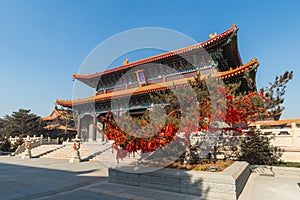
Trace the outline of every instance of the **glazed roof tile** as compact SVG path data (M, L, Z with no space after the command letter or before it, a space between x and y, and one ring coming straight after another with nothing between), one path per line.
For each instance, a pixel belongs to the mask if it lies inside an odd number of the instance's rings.
M205 48L211 45L217 44L222 41L226 38L232 36L238 29L236 25L237 24L233 24L229 29L222 33L213 37L206 41L201 43L199 43L186 47L172 51L153 56L129 63L116 68L110 69L102 72L98 72L93 74L73 74L73 78L79 80L88 79L115 72L121 70L133 67L139 65L152 62L166 58L172 56L177 55L197 49L201 48Z
M194 77L190 77L188 78L184 78L182 79L165 82L154 84L147 85L142 87L134 88L125 90L102 94L95 95L87 98L72 100L57 100L56 103L62 106L68 107L72 107L74 105L92 103L96 101L100 101L107 100L113 98L140 94L147 93L159 90L162 90L173 87L175 85L177 86L190 84L189 83L188 81L190 81L194 80ZM223 72L216 72L212 75L220 79L225 79L230 77L235 76L244 72L247 70L253 70L251 69L256 68L260 65L259 64L256 58L249 62L235 69Z

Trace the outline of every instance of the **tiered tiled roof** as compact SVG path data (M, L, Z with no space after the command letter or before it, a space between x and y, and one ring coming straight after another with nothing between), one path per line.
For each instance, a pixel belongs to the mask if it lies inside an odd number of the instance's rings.
M118 97L129 96L134 94L135 95L146 93L153 92L153 91L162 90L173 87L174 85L178 86L190 84L187 82L190 81L194 80L194 76L192 76L192 77L175 80L161 83L148 85L142 87L130 89L119 91L103 94L100 94L96 95L86 98L74 100L57 100L56 103L62 106L67 107L71 107L74 105L84 104L88 103L92 103L96 101L100 101ZM243 73L247 70L251 70L258 67L260 65L259 64L256 58L255 59L235 69L224 72L217 72L213 74L211 74L217 78L224 79L234 76Z
M61 119L65 119L67 118L69 113L67 112L69 111L55 108L49 116L45 117L42 118L43 121L52 121L58 118L59 117L63 118Z
M43 121L47 123L47 125L43 127L45 128L43 129L50 130L61 130L66 131L64 130L71 131L75 131L77 130L73 127L67 127L63 124L59 124L58 119L59 118L63 120L71 120L72 114L70 110L59 109L55 107L51 114L49 116L45 117L42 118Z
M234 69L230 69L229 71L219 72L218 71L218 76L223 79L230 77L235 76L244 72L247 70L251 70L253 68L257 68L259 65L259 63L256 57L254 59L244 65Z
M67 127L63 125L57 124L48 124L50 125L46 125L44 128L44 129L49 130L58 130L65 131L67 128L67 131L76 131L76 129L71 127Z
M93 74L73 74L73 78L79 80L84 83L94 88L95 88L100 76L116 72L122 70L129 69L136 66L144 64L153 62L157 62L166 58L173 56L179 55L185 53L202 48L209 49L210 49L218 45L234 35L238 29L235 23L234 25L224 32L211 38L205 42L199 43L186 47L176 50L149 57L123 65L119 67L107 70L102 72L98 72ZM238 56L239 58L239 53Z

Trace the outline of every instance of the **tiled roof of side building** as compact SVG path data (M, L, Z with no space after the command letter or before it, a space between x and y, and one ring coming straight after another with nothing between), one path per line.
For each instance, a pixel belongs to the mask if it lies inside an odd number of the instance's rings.
M52 130L56 129L60 130L75 131L76 131L76 129L71 127L67 127L63 125L55 124L49 124L51 125L47 125L43 128L47 130Z
M69 113L68 112L67 110L59 109L55 108L49 116L45 117L42 118L43 121L51 121L57 119L59 116L64 119L65 118L67 117Z
M293 123L300 124L300 118L296 118L294 119L285 119L274 121L276 120L264 121L259 121L253 122L249 124L250 128L252 125L252 127L257 125L266 126L277 126L284 125L286 124L291 125L291 123Z
M45 117L42 118L43 121L50 121L56 119L60 114L58 110L58 109L55 108L49 116Z

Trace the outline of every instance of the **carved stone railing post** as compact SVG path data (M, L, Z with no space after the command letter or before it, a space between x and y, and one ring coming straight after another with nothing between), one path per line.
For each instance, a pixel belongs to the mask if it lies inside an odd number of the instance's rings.
M22 157L22 159L26 158L30 159L31 157L31 140L29 136L28 135L25 141L25 151Z
M296 130L297 126L295 122L292 122L291 125L292 141L292 145L295 146L296 140Z
M40 138L40 145L44 144L43 143L43 135L41 135Z
M81 161L79 149L80 149L80 140L77 134L75 139L73 139L74 144L73 142L73 148L72 157L69 162L72 163L76 162L80 162Z

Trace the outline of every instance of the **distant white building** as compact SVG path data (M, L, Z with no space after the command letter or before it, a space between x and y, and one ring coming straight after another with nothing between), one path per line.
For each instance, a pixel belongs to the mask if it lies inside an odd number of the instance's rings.
M296 118L298 119L288 119L273 121L275 120L265 121L258 121L250 124L248 130L252 129L250 128L260 129L264 135L271 137L271 143L275 146L281 147L285 151L283 154L282 158L284 161L299 162L300 162L300 118Z

